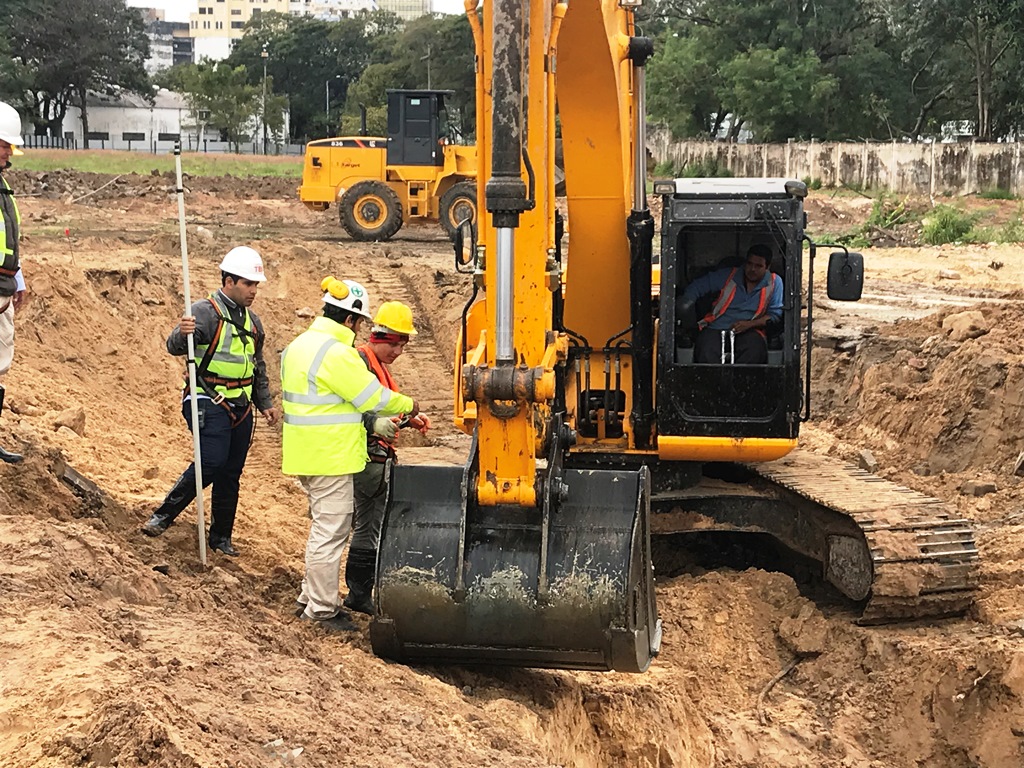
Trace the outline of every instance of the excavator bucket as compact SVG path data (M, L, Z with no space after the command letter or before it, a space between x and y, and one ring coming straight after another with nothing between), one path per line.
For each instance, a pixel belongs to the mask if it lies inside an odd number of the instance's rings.
M564 470L559 502L538 509L507 506L485 507L468 502L469 471L459 467L393 465L377 567L376 612L370 630L373 651L381 656L403 662L510 665L514 666L643 672L659 650L661 630L655 607L649 536L649 481L647 471Z

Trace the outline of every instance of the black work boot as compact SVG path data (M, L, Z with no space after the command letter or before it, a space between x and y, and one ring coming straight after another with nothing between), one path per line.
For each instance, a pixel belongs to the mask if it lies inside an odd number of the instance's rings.
M372 549L350 549L346 566L345 578L348 589L348 593L343 603L344 607L357 612L372 616L375 612L372 596L375 578L376 557L377 553Z
M148 536L155 537L162 535L172 523L173 519L156 511L146 522L140 530Z
M230 539L218 540L210 539L209 544L210 550L219 551L224 554L235 558L241 554L232 544Z
M0 461L10 464L14 464L22 461L23 456L20 454L8 451L0 447ZM4 401L5 389L1 384L0 387L0 414L2 411Z
M168 492L163 502L142 527L142 532L149 536L158 537L171 526L176 518L186 506L195 499L195 475L194 468L190 466L178 479Z

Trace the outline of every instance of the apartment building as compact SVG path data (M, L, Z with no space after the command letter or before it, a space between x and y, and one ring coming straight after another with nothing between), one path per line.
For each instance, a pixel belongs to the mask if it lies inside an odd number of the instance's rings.
M377 0L377 4L380 9L392 12L404 20L409 21L431 13L431 4L430 0Z

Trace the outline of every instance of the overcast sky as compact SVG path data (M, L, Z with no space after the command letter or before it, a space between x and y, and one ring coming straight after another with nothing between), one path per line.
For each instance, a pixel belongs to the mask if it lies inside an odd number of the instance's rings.
M127 5L137 7L152 7L166 9L166 20L184 22L189 21L189 13L194 12L198 6L198 0L127 0ZM432 7L436 12L453 13L464 13L464 5L462 0L432 0Z

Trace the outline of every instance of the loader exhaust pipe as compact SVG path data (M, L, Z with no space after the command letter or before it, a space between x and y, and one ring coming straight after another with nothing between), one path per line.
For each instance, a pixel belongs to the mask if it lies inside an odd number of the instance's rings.
M653 41L648 37L632 37L630 41L628 54L633 63L635 111L633 207L627 222L627 235L630 245L630 297L633 357L634 361L632 410L630 420L636 448L642 450L648 449L652 444L654 419L653 377L652 259L654 221L647 204L646 181L645 64L653 53Z

